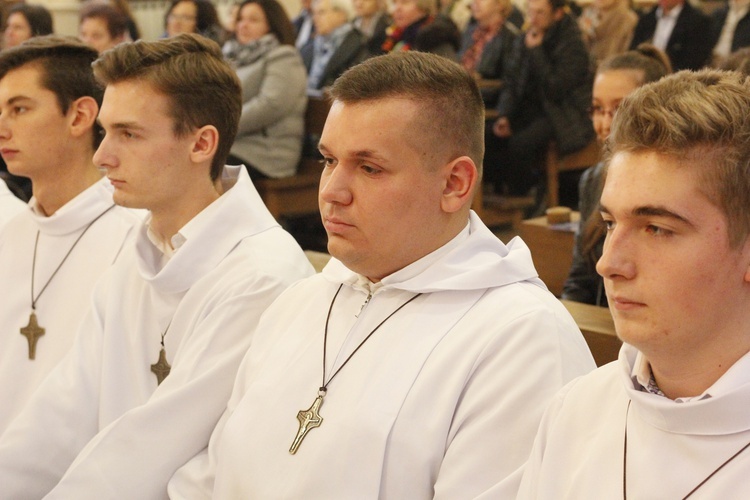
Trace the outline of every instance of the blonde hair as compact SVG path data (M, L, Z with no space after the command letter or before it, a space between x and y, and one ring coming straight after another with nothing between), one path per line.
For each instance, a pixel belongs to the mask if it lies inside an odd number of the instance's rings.
M731 247L742 245L750 233L750 79L740 73L706 69L697 72L682 71L640 88L624 99L613 121L611 132L605 147L607 162L618 152L637 153L647 151L666 155L683 161L690 167L698 169L702 190L709 200L724 212L727 219Z

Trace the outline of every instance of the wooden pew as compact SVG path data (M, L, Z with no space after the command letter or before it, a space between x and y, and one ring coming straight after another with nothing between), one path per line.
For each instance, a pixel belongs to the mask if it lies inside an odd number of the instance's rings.
M597 366L616 360L622 343L616 334L613 320L608 308L601 307L565 300L560 300L577 323L591 351Z
M281 217L313 214L318 212L318 188L323 166L319 158L302 157L296 174L289 177L276 179L272 178L262 179L255 182L255 186L270 212L277 220ZM330 107L330 103L326 97L309 97L305 115L305 137L320 138Z
M546 217L538 217L522 221L518 233L530 249L536 270L549 289L555 296L561 297L563 285L571 268L575 234L571 231L555 230L548 224ZM579 212L573 212L571 216L573 222L577 222L579 218Z
M560 156L557 151L555 143L551 142L547 152L546 160L547 194L547 207L553 207L558 206L559 202L559 172L582 170L594 165L600 161L601 153L601 148L595 138L594 140L581 150L568 155Z

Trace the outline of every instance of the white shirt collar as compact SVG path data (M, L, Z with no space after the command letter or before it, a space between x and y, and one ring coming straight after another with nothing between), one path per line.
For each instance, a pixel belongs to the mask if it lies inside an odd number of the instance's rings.
M657 20L664 19L671 19L676 20L680 14L683 9L684 3L680 5L676 6L669 11L669 13L665 13L661 7L658 7L656 11Z
M152 216L149 212L144 222L147 228L147 236L149 240L163 255L167 261L183 246L187 239L182 230L191 223L190 222L169 239L169 241L163 239L151 229Z

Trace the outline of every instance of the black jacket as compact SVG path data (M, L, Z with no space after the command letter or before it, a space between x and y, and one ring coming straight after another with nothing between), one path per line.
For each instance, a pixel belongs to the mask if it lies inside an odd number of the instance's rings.
M512 24L507 21L497 34L484 47L476 69L481 76L486 79L502 79L509 66L512 54L514 42L520 31ZM472 46L474 33L477 28L477 23L472 21L467 27L463 34L459 54L459 59Z
M344 71L362 61L367 57L367 51L365 37L359 30L353 28L346 36L338 48L331 57L324 71L321 88L330 86ZM300 52L306 68L309 74L314 55L314 36L308 43L303 46Z
M710 18L694 8L686 1L677 19L666 48L666 52L670 59L674 70L691 69L696 70L701 68L708 63L714 44ZM631 48L635 48L638 44L651 41L655 33L657 22L656 11L658 7L654 7L648 12L640 17L634 31Z
M592 74L589 62L589 57L576 22L571 16L566 15L546 31L541 45L530 49L525 46L523 33L516 38L510 68L506 73L505 83L501 91L497 109L499 116L508 117L513 125L514 115L535 113L547 117L552 125L558 149L562 154L570 153L587 145L594 138L594 131L588 112L591 101Z

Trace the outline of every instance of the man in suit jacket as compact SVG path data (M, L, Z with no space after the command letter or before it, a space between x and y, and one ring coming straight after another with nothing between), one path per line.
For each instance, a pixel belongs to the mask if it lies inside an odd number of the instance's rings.
M712 12L711 16L712 28L712 35L714 42L713 52L715 56L724 57L744 47L750 46L750 0L729 0L725 6L719 8Z
M350 67L366 58L366 41L364 35L349 22L354 15L350 0L314 0L313 5L313 18L316 34L301 50L301 54L308 72L308 90L316 91L332 84L334 80Z
M708 63L714 41L710 29L710 18L697 10L684 0L659 0L658 5L645 14L641 16L635 29L631 47L634 48L641 43L650 41L656 46L667 53L675 71L686 69L698 70Z

